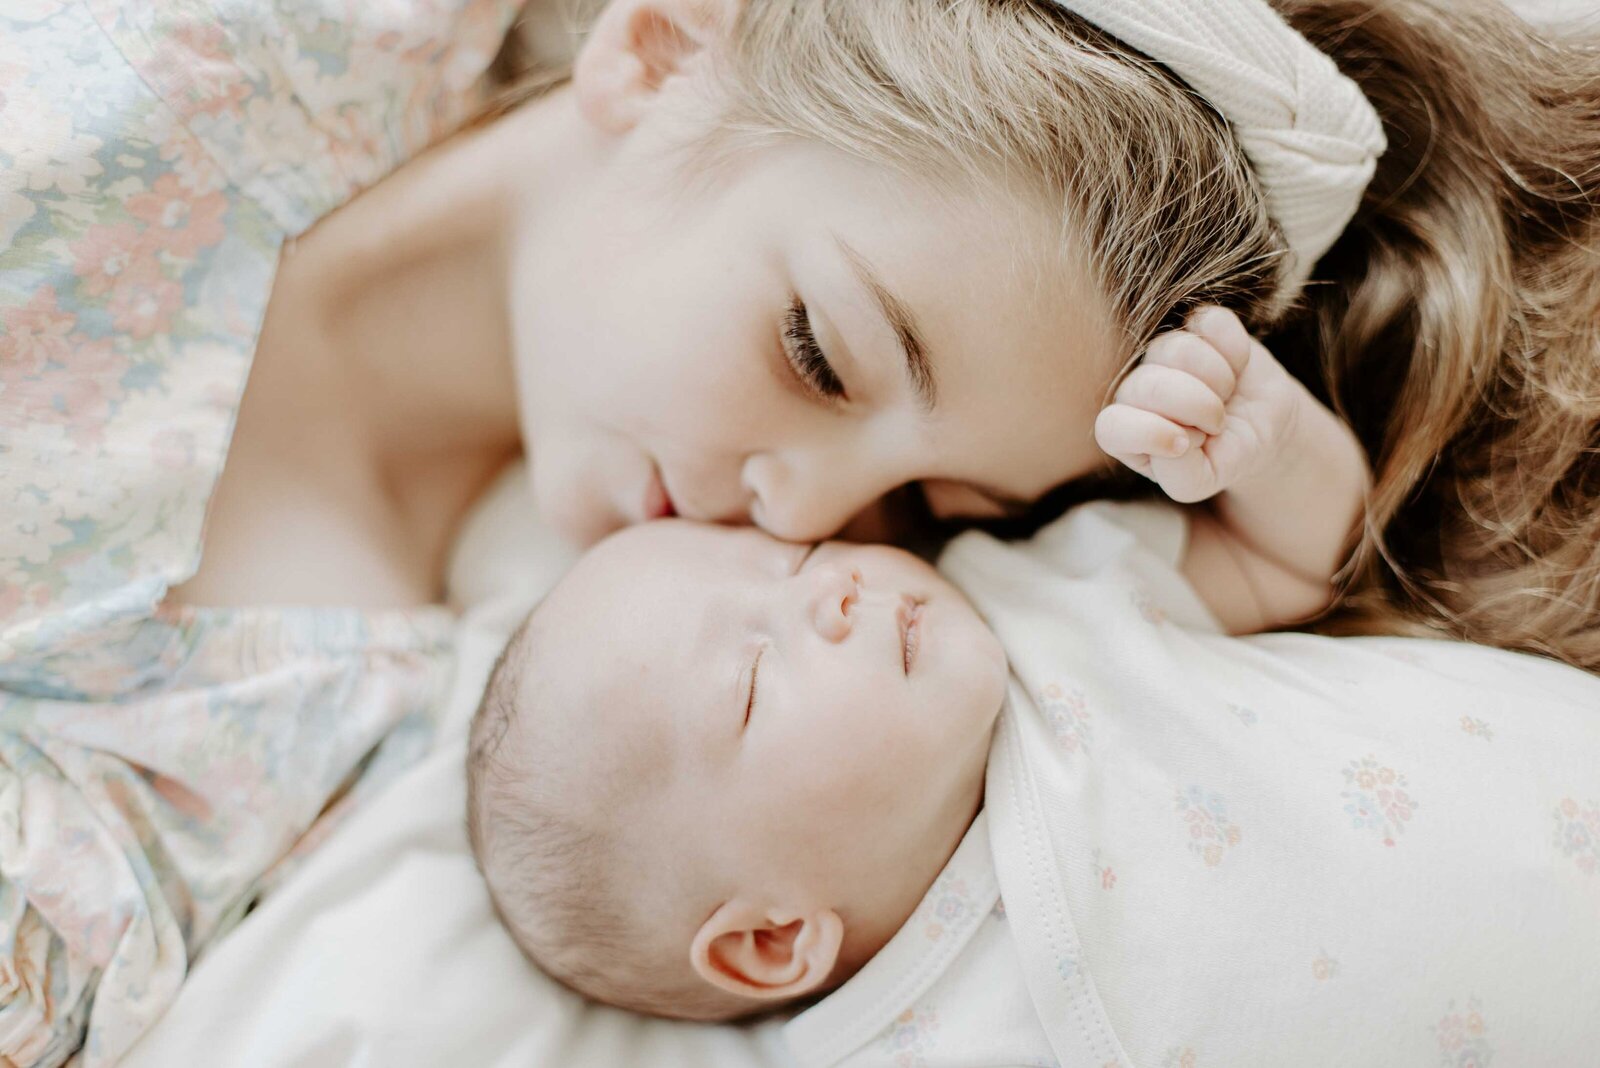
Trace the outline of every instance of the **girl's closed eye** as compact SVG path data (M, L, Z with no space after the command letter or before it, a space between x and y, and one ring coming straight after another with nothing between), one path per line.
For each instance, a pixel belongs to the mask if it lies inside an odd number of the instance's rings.
M785 356L798 380L818 398L830 403L850 400L846 388L817 342L806 304L798 295L792 295L783 319L782 342Z

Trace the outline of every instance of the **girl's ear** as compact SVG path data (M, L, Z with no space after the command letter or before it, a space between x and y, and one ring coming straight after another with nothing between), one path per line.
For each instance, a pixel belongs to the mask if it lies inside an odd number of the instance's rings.
M804 914L757 908L736 900L723 904L702 925L691 945L691 964L703 980L725 991L754 1000L786 1000L814 992L824 984L833 971L840 953L845 929L837 912L827 909Z
M573 82L581 112L592 123L608 133L619 134L632 130L669 77L683 73L732 22L743 0L611 0L590 32L573 68Z

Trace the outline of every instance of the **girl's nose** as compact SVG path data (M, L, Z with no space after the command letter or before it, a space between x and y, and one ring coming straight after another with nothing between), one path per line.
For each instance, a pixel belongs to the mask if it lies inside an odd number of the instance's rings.
M835 534L857 513L897 485L897 481L863 455L856 455L847 462L828 463L804 457L780 457L774 453L759 453L746 460L741 479L752 500L750 511L752 521L780 539L794 541L820 540Z
M823 563L807 569L799 578L807 585L806 611L815 630L827 642L841 642L850 634L852 625L851 614L860 596L861 588L861 576L856 568Z

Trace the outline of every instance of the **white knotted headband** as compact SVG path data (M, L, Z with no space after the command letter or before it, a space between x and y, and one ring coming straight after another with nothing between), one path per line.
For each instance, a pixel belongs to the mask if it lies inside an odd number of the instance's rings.
M1227 118L1258 177L1271 216L1281 229L1293 258L1285 267L1277 306L1283 307L1300 292L1315 265L1353 217L1386 145L1379 117L1359 87L1339 71L1333 61L1290 26L1263 0L1057 0L1062 6L1170 69Z

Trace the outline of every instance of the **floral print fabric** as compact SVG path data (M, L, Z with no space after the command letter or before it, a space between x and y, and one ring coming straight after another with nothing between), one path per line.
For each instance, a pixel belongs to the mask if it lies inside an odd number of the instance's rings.
M515 11L511 0L424 0L398 5L323 0L12 0L0 7L0 1064L59 1064L79 1050L83 1065L112 1063L171 999L193 955L240 915L334 812L358 800L425 743L428 717L450 670L452 621L444 610L378 614L336 610L174 611L160 607L166 591L198 566L206 504L220 473L282 243L457 125L480 100L481 77Z

